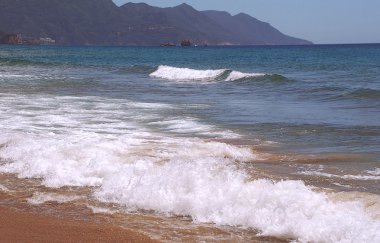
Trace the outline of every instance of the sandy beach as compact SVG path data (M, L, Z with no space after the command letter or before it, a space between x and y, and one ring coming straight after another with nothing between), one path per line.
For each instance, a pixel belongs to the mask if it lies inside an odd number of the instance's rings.
M1 220L0 221L0 241L3 242L156 242L145 236L135 232L111 225L89 223L81 221L75 221L55 218L53 217L27 212L21 212L5 207L0 207Z
M0 190L0 242L137 242L158 242L151 239L147 236L133 230L123 228L104 219L98 217L94 214L90 214L82 207L69 204L65 206L53 203L42 206L33 206L27 203L26 200L28 193L24 194L13 191L8 191ZM63 208L72 209L75 213L70 217L70 213L64 213Z

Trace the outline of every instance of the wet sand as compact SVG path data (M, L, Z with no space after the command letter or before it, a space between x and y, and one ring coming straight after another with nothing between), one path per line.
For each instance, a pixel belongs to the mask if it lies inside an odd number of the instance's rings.
M99 204L95 201L88 200L90 191L84 190L87 188L47 188L40 185L39 180L33 179L19 179L12 174L0 174L0 242L132 242L214 242L232 242L279 243L288 242L287 240L270 237L258 236L256 230L222 226L218 227L212 224L194 224L189 217L166 217L149 212L131 213L120 212L108 213L94 213L89 205L100 208L109 208L116 209L111 205ZM36 195L82 196L79 200L64 202L50 201L34 204L28 201Z
M50 216L41 215L29 212L23 212L13 209L5 207L0 207L0 213L1 217L0 224L0 242L149 242L156 242L142 234L111 225L90 223L82 221L76 221L64 219L61 219Z

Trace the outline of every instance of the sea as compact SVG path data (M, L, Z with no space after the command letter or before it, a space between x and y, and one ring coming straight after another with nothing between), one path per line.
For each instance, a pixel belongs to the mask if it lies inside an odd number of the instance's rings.
M15 196L0 201L1 206L29 207L38 212L82 219L94 213L110 222L144 233L154 239L173 242L380 242L380 44L359 45L266 46L246 47L87 47L65 46L0 46L0 192Z

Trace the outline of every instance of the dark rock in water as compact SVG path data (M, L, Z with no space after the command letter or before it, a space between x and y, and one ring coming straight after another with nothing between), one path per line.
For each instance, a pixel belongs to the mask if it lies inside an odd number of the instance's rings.
M163 43L159 46L176 46L176 44L174 43Z
M23 38L30 39L50 38L58 44L101 45L159 45L163 43L172 43L179 44L182 40L190 38L195 45L251 45L274 44L311 44L311 42L287 36L283 34L268 24L260 21L246 14L241 14L233 16L225 12L211 11L198 11L186 4L171 8L163 8L153 7L143 3L128 3L120 7L116 6L111 0L0 0L0 30L9 33L21 34Z
M189 40L182 40L181 42L181 46L185 47L190 46L191 46L191 41Z
M22 39L20 35L14 34L1 34L0 32L0 43L3 44L22 44Z

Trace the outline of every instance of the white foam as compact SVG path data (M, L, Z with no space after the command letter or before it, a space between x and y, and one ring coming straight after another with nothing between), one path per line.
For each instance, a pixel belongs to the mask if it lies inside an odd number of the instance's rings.
M198 70L194 69L173 67L170 66L160 65L157 70L150 74L151 77L159 78L168 80L183 81L189 80L200 81L208 81L215 80L229 70L227 69L205 70ZM245 73L237 71L231 71L225 79L225 81L235 81L241 79L253 78L265 76L265 73Z
M87 207L91 209L94 214L113 214L117 212L115 210L111 210L107 208L99 207L92 206L88 205Z
M0 191L7 192L11 191L5 186L0 184Z
M153 103L135 102L131 102L129 105L132 107L146 109L175 109L175 107L176 106L167 104L159 103Z
M88 137L79 141L69 137L65 139L30 137L25 135L19 138L8 138L7 147L0 150L0 156L14 162L0 166L0 171L17 173L22 177L41 177L44 185L51 187L70 185L85 186L93 185L100 186L95 195L101 201L119 203L129 208L153 210L181 215L190 215L195 221L226 225L250 227L261 230L263 235L292 238L305 242L337 242L341 241L366 242L375 242L380 240L380 222L371 218L360 202L331 202L325 194L314 192L300 181L287 181L273 182L269 180L259 180L249 181L247 176L233 165L235 161L251 161L257 158L249 149L215 142L206 142L199 139L184 139L162 138L156 141L142 140L130 140L126 137L115 140L109 140L104 137ZM30 203L42 203L48 201L64 202L69 199L53 195L36 195Z
M125 100L103 100L99 98L47 97L29 97L17 96L17 99L0 96L0 128L2 132L0 139L0 158L7 163L0 164L0 173L15 173L22 178L40 178L44 186L51 187L78 186L97 186L94 196L101 201L117 203L125 206L129 209L139 209L154 210L160 212L191 216L194 221L236 226L252 227L261 231L263 235L291 238L305 242L380 242L380 221L372 218L361 202L350 201L346 202L332 201L324 193L316 192L300 181L288 181L252 180L235 165L260 159L250 148L237 146L191 137L174 137L153 131L134 121L136 114L140 114L142 118L156 108L138 108L138 112L129 104L124 104ZM42 203L48 201L66 202L79 199L55 194L36 194L30 199L30 203ZM174 124L162 124L170 126Z
M377 168L373 170L367 170L366 173L373 175L375 175L376 177L376 175L380 176L380 168Z
M52 202L65 203L78 200L79 199L81 199L82 198L78 196L60 195L62 194L50 193L35 193L32 197L27 199L27 202L31 204L37 205L42 204L46 202Z
M372 219L365 211L362 204L353 202L337 203L331 202L325 194L314 192L300 181L290 181L274 182L267 180L249 181L243 172L236 169L233 165L234 161L250 161L255 159L255 155L248 149L215 142L205 142L199 139L161 139L157 141L131 141L126 138L108 142L103 136L98 140L93 137L76 141L69 137L65 140L50 138L29 137L25 136L10 140L7 147L0 150L0 156L14 162L1 166L0 171L17 173L23 177L39 177L43 179L43 184L52 187L71 185L85 186L90 185L100 186L95 196L102 201L119 203L131 208L153 210L191 216L195 221L213 223L224 225L238 225L260 229L263 235L294 238L306 242L335 242L339 241L374 242L380 239L380 222ZM48 195L36 195L29 203L42 203L48 201L64 202L69 199Z
M351 185L347 185L339 183L331 183L333 184L340 187L348 188L352 188L352 186Z
M343 202L347 202L354 201L359 202L363 205L364 205L365 210L370 214L372 218L378 221L380 221L380 195L365 192L351 191L341 191L343 192L338 192L327 195L334 201Z
M32 75L28 75L16 74L0 74L0 79L3 78L28 78L33 77Z
M364 174L352 175L340 175L332 174L324 172L318 171L303 171L297 173L300 174L315 176L319 176L331 178L338 178L348 180L380 180L380 175L368 175Z
M161 121L153 122L150 124L162 125L166 125L164 126L168 128L167 129L183 133L205 132L206 132L213 128L212 127L211 125L206 125L202 124L195 120L191 119L172 119L174 120Z
M267 74L261 73L245 73L236 71L232 71L228 76L226 79L226 81L234 81L242 79L253 78L265 76Z
M172 161L162 166L152 165L138 168L134 167L129 170L119 172L115 177L106 179L97 193L98 199L113 202L122 203L129 207L141 208L163 212L170 212L180 215L189 215L197 222L211 222L222 225L232 225L257 228L261 230L263 235L293 238L303 242L343 242L347 241L360 242L377 242L380 238L380 222L372 219L366 212L362 204L353 202L337 203L331 202L325 194L314 192L300 181L288 181L274 182L267 180L248 181L242 172L235 170L228 160L209 158L205 160L183 162L182 160Z
M18 173L21 178L43 178L43 184L50 187L75 186L101 186L104 178L113 174L124 168L128 168L133 165L142 165L168 161L174 158L190 158L205 157L210 155L224 157L246 156L251 155L249 150L236 148L222 143L210 142L205 142L199 139L180 139L150 136L145 138L138 133L128 134L115 139L100 135L85 133L80 133L70 136L51 135L47 137L4 134L0 139L0 144L7 144L0 152L0 157L6 160L15 162L0 166L0 171L8 173Z
M193 80L206 81L210 80L214 80L220 76L225 72L227 71L226 69L210 70L199 70L187 68L180 68L162 65L160 65L157 70L150 74L151 77L159 78L163 79L180 81Z
M165 130L177 133L186 134L197 134L206 136L210 136L223 138L238 138L241 136L228 130L221 130L214 126L209 124L205 124L194 118L181 118L177 117L172 119L166 119L163 121L158 121L152 122L149 124L163 126Z

